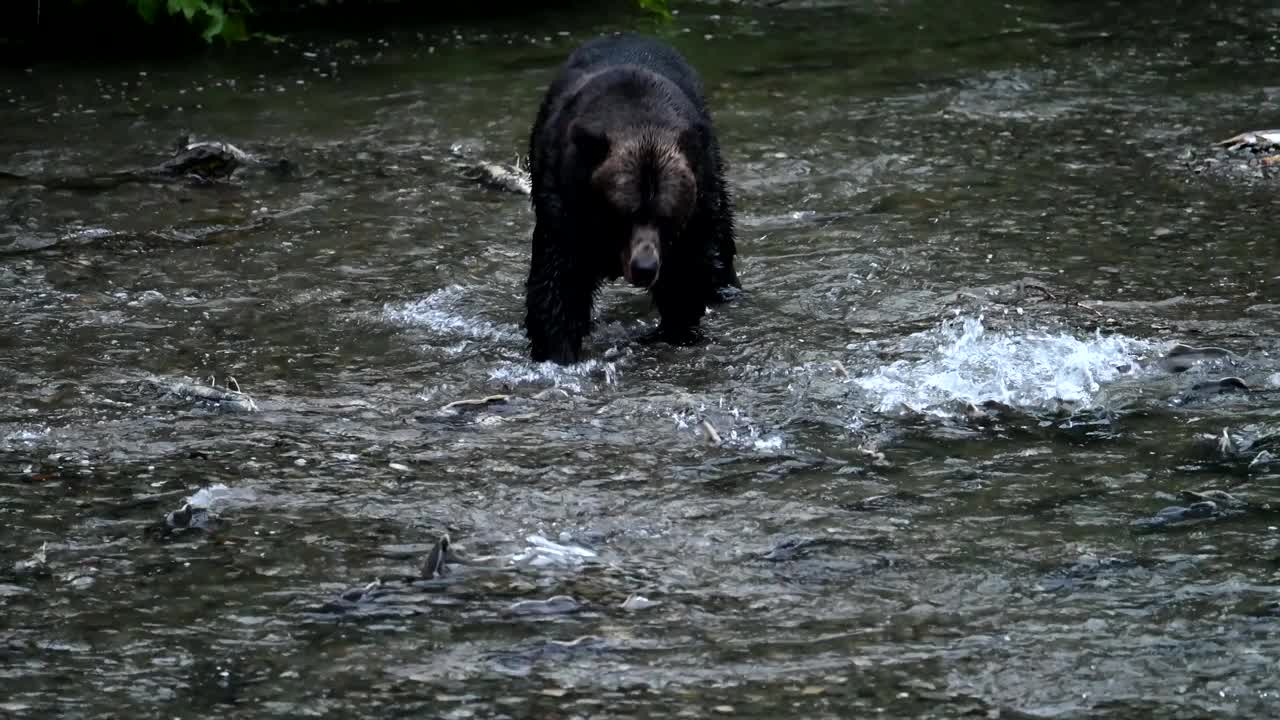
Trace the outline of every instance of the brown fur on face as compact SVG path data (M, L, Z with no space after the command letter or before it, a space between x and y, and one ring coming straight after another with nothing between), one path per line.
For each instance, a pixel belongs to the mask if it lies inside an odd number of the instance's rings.
M661 228L677 233L684 227L695 205L697 189L694 175L687 159L680 149L678 133L665 129L646 129L640 132L630 132L616 142L609 142L604 159L591 175L591 183L604 197L618 217L631 223L630 237L622 245L620 256L623 276L634 285L648 288L656 281L661 265Z
M677 229L682 228L693 210L697 192L696 181L688 161L680 148L678 133L665 129L648 129L617 139L611 138L607 155L591 176L592 184L621 216L661 222Z

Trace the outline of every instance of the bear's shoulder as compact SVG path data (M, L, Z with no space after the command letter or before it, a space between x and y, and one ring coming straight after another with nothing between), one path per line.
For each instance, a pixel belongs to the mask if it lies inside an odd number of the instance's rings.
M649 37L633 33L623 33L594 39L583 44L573 52L565 63L562 74L574 78L622 66L631 66L656 75L675 84L696 105L702 106L703 88L698 75L690 64L679 52L669 45Z

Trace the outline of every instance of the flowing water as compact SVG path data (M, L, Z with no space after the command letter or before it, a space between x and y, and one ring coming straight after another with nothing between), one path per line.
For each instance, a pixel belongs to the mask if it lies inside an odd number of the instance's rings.
M226 183L148 182L87 191L9 182L0 201L0 715L7 717L994 717L1275 717L1280 700L1280 473L1271 459L1280 425L1280 255L1275 240L1276 184L1261 171L1199 172L1191 159L1234 132L1280 126L1280 14L1267 3L853 2L749 7L688 3L665 33L704 73L737 201L744 297L707 315L707 343L687 349L636 342L656 321L643 294L617 285L605 289L588 362L568 369L528 362L520 323L532 217L527 199L464 178L451 147L479 160L508 161L524 151L530 121L554 67L577 41L635 23L634 15L543 13L485 24L321 34L189 61L43 66L2 71L0 169L29 176L102 172L164 160L184 131L293 162L291 176L249 171ZM423 561L442 533L488 565L455 565L445 578L421 579ZM161 532L166 515L188 503L213 512L206 530ZM211 379L252 396L217 404L182 389ZM444 407L500 393L507 401ZM1230 351L1172 352L1175 343Z

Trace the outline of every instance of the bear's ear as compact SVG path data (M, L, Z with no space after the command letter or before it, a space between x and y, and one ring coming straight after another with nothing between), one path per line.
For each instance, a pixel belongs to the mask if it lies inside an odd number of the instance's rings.
M571 140L576 152L586 165L593 167L603 162L608 153L610 144L608 138L605 134L579 124L573 124L571 131Z

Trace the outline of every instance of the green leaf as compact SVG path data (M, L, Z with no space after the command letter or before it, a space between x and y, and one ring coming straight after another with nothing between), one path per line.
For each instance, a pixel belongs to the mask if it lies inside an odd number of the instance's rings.
M132 7L145 22L152 24L163 11L171 16L180 15L197 30L206 42L211 42L215 38L220 38L229 43L245 40L249 37L246 27L246 18L255 12L249 0L126 0L126 4ZM71 0L75 2L87 2L96 0Z
M248 37L244 16L240 14L233 14L226 17L222 33L223 40L227 42L239 42L247 39Z
M204 12L209 18L202 35L206 42L210 42L224 32L226 21L226 15L222 7L218 5L213 5L204 7Z
M642 9L659 17L664 20L670 21L673 17L667 0L638 0L638 4Z
M170 15L181 13L189 22L193 21L197 14L206 14L210 13L211 8L207 0L168 0L168 9Z
M148 24L153 24L155 20L156 14L160 7L161 0L132 0L132 3L141 18Z

